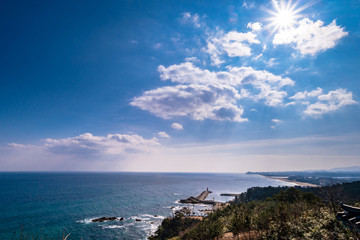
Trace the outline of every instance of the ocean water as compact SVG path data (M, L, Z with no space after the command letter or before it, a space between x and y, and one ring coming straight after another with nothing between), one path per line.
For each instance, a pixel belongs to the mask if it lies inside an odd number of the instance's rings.
M183 173L0 173L0 205L1 209L0 224L0 240L19 239L20 231L29 236L46 236L61 239L64 233L71 233L68 239L72 240L79 239L145 239L156 230L158 226L164 218L172 215L174 210L186 205L176 203L180 199L196 196L208 187L213 193L209 195L208 199L214 199L222 202L232 199L228 197L221 197L220 193L240 193L253 186L270 186L289 185L291 184L255 175L239 174ZM90 220L105 216L123 217L125 221L111 221L100 223L94 223ZM142 221L134 221L138 218Z

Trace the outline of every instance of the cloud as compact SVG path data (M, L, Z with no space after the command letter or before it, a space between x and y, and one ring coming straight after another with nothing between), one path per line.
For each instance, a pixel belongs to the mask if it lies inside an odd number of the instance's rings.
M307 91L301 92L296 93L295 95L289 98L290 99L298 100L305 99L306 99L310 97L315 97L321 95L323 93L323 89L319 87L315 90L313 90L310 92Z
M279 119L272 119L271 122L275 124L270 127L273 129L275 129L278 125L282 123L283 121Z
M299 103L306 106L304 113L307 116L315 118L319 118L324 114L335 111L339 109L344 106L358 103L353 99L352 92L349 92L345 89L338 89L331 91L324 95L322 88L318 87L316 90L299 92L289 98L294 100L297 102L291 102L292 104Z
M310 104L307 107L305 111L304 110L305 115L315 118L319 118L320 117L324 114L335 111L342 107L349 105L355 104L357 103L352 97L352 93L347 91L346 89L338 89L333 91L329 91L328 94L319 95L318 98L317 96L318 100L316 103Z
M278 62L276 62L276 58L270 58L269 61L265 62L268 67L272 67L278 64Z
M201 61L196 57L186 57L185 60L187 62L192 62L197 63Z
M324 22L318 20L314 22L307 18L303 18L305 19L300 20L298 25L296 27L283 30L274 35L273 44L277 45L284 44L292 44L293 48L299 50L302 55L314 55L318 53L334 47L338 42L343 37L349 34L343 30L345 29L336 25L336 21L334 20L328 25L324 27Z
M180 85L163 87L154 90L146 91L142 96L134 98L130 104L150 112L159 117L166 119L170 119L174 117L190 117L195 120L201 120L208 119L217 120L246 121L246 119L242 118L243 110L241 106L236 106L235 101L240 97L236 90L228 86L215 84L211 85L204 85L192 84L190 85Z
M190 12L185 12L181 14L182 16L180 20L182 24L192 24L194 27L199 28L201 27L200 19L199 15L195 13L195 14L192 15Z
M170 136L165 132L158 132L158 136L162 138L170 138Z
M183 130L183 126L180 124L175 122L173 123L172 123L171 127L176 130Z
M207 43L207 48L203 50L206 52L210 55L210 58L213 65L218 66L225 62L225 61L220 58L220 56L222 53L215 44L209 41Z
M274 123L278 123L276 124L283 122L281 120L277 119L273 119L271 121Z
M189 117L195 120L200 120L209 119L222 121L225 120L241 122L248 120L242 117L244 111L239 102L242 98L249 98L255 101L264 100L265 104L269 106L278 106L283 104L283 100L287 93L280 89L286 86L290 86L295 83L290 79L275 75L269 72L256 70L250 67L228 67L226 71L212 71L200 69L189 62L172 65L168 67L160 65L158 69L161 81L170 80L178 85L162 87L144 92L141 96L134 98L129 105L135 106L150 112L159 117L166 119L170 119L176 117Z
M254 61L256 61L264 55L261 53L260 54L254 57L253 58Z
M156 146L160 145L156 138L149 139L145 139L138 135L116 134L109 134L106 136L96 136L90 133L85 133L78 136L61 139L56 139L48 138L43 140L45 149L49 151L55 153L62 154L89 155L108 154L113 155L123 154L129 152L139 152L146 151L150 147Z
M251 56L252 54L251 50L250 45L255 44L260 44L260 41L256 39L256 34L250 32L244 33L235 31L231 31L226 34L219 33L217 34L221 36L209 38L207 41L207 47L205 50L210 56L213 65L219 65L225 61L220 59L220 55L225 54L230 57L234 57Z
M255 2L253 1L246 1L244 0L242 6L243 7L247 9L251 9L255 8Z
M78 171L76 170L87 171L85 170L98 171L105 170L109 171L120 170L125 162L138 156L150 155L155 153L160 150L162 146L157 138L153 137L148 139L138 135L118 134L109 134L105 136L97 136L90 133L85 133L74 137L56 139L54 138L48 138L43 140L38 144L27 144L11 143L4 147L0 146L0 152L1 156L5 157L6 161L0 162L0 168L7 171L25 171L43 171L54 170L58 171L67 170Z
M247 24L247 28L249 28L253 30L254 31L260 31L262 27L262 24L258 22L253 22L255 23L250 22Z

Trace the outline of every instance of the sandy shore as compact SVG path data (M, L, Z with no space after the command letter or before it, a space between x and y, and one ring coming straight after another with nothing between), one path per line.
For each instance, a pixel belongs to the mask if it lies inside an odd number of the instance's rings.
M320 187L319 185L303 182L296 181L290 180L289 181L288 177L275 176L268 176L260 175L262 176L273 179L286 182L292 183L297 186L304 187Z

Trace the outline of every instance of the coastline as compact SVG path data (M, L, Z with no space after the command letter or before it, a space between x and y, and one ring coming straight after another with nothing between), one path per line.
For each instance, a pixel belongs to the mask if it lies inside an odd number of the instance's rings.
M297 181L289 180L288 177L274 176L267 176L259 174L261 176L272 179L285 182L291 183L295 185L295 186L304 187L322 187L319 185L313 184L305 182L301 182Z

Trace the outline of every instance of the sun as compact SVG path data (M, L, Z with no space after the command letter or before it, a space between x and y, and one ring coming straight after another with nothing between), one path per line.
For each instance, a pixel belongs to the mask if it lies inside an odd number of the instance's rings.
M273 21L276 26L280 28L285 28L293 26L294 22L295 24L296 15L291 10L287 9L280 9L276 14L274 17Z
M303 17L304 16L299 13L310 6L311 1L309 1L307 5L300 7L297 6L298 2L294 3L290 0L286 2L283 0L272 0L272 5L273 9L269 9L265 10L272 16L267 19L268 23L269 21L268 28L272 28L272 32L273 32L286 29L291 28L296 24L299 18Z

